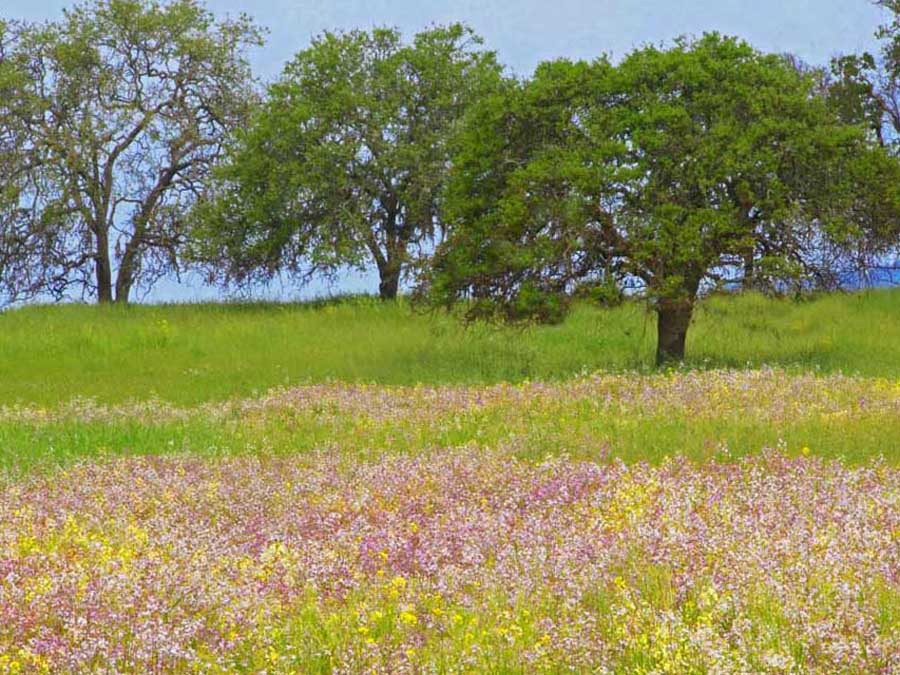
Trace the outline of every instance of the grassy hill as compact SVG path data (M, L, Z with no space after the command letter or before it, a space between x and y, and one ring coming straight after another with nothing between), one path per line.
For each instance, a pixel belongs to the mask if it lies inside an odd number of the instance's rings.
M215 304L103 307L76 305L28 307L0 313L0 404L52 405L83 396L107 403L155 397L183 405L261 393L274 386L329 381L375 382L384 384L517 382L526 379L557 380L588 371L651 370L655 337L655 318L643 305L630 303L610 311L580 306L563 325L522 329L461 325L453 316L416 314L405 304L383 304L367 297L324 303L290 304ZM755 295L712 297L701 305L688 338L688 367L709 368L771 365L785 368L900 378L900 289L819 296L810 300L770 299Z

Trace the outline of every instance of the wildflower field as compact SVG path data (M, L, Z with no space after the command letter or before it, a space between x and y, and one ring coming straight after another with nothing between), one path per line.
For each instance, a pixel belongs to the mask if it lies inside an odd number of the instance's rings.
M412 316L407 309L354 302L310 308L135 307L124 313L90 308L35 308L0 316L0 673L297 673L320 672L900 673L900 361L897 293L887 292L794 304L749 297L710 301L697 323L691 350L704 355L700 369L656 373L630 357L643 349L638 313L628 306L606 315L581 310L565 326L524 332L459 331L449 320ZM778 366L746 363L745 350ZM721 335L703 327L713 313Z
M312 385L274 389L262 396L181 407L155 399L110 405L80 399L56 406L8 405L0 410L5 477L0 493L0 672L561 672L900 672L900 383L890 379L801 374L765 369L585 376L562 382L458 386Z

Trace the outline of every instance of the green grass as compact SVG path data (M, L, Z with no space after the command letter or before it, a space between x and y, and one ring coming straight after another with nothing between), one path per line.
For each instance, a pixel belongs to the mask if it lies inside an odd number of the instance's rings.
M74 305L17 309L0 315L0 404L53 408L84 397L102 404L155 399L190 408L203 403L256 396L273 387L335 380L399 384L490 383L499 381L562 380L586 371L652 371L655 330L654 317L636 302L608 311L581 306L560 326L506 329L482 325L466 328L451 316L415 314L406 303L386 304L362 297L329 303L104 307ZM895 409L856 409L856 396L897 396L894 383L872 379L863 393L845 393L842 408L853 413L836 423L814 408L773 420L731 403L708 417L675 406L646 410L597 410L590 400L503 405L434 417L400 412L383 420L349 408L323 417L315 409L293 414L278 409L248 420L235 413L217 417L198 412L178 421L151 412L97 420L88 413L48 421L8 418L0 422L0 473L9 476L66 465L75 459L188 452L209 457L249 452L304 454L335 447L352 461L389 453L418 453L455 446L506 447L517 456L534 460L563 452L575 458L657 462L680 454L699 461L737 457L781 444L791 454L808 445L816 455L860 463L882 455L892 464L900 463L900 420ZM701 305L690 333L688 367L707 368L777 366L793 371L843 372L890 380L900 379L900 290L822 296L800 302L752 295L711 297ZM819 378L810 378L811 388L832 386Z
M121 456L187 454L211 459L242 454L269 456L290 455L300 461L316 461L321 451L350 463L377 460L387 456L441 453L449 448L494 449L523 460L537 462L562 455L574 460L660 463L679 456L695 461L732 461L770 447L790 456L811 455L857 465L882 457L890 466L900 465L900 385L881 378L804 377L771 371L757 374L713 371L702 374L635 375L585 380L564 384L470 389L468 398L459 390L444 389L328 386L317 389L313 397L298 399L286 389L260 403L218 404L177 410L158 404L115 410L91 405L66 408L51 418L33 408L0 420L0 476L16 477L34 472L52 471L78 460L103 460Z
M592 414L589 410L569 411L565 425L556 425L553 412L518 414L508 409L466 415L443 428L439 425L382 422L360 432L351 416L339 417L334 423L322 424L311 415L288 427L276 420L251 429L199 419L186 423L160 423L133 422L97 423L71 421L43 426L0 423L0 476L19 477L29 473L51 471L81 460L102 460L126 456L189 454L211 459L244 454L314 456L317 450L330 449L352 461L373 460L396 454L420 455L453 447L500 448L521 459L539 462L550 456L564 455L575 460L662 463L666 458L685 457L693 461L729 461L757 453L764 448L777 448L789 456L800 456L801 448L808 447L817 456L859 466L882 456L891 466L900 465L900 419L895 415L873 413L837 426L828 426L815 417L775 424L757 420L742 421L718 419L696 421L686 416L626 417Z
M548 467L543 481L554 484L556 460L663 464L681 457L699 463L728 462L772 448L780 454L868 466L863 482L889 481L900 464L900 291L883 291L792 301L750 296L713 297L701 306L689 338L689 366L706 371L652 373L655 323L644 307L633 303L607 311L580 306L563 325L519 330L461 326L452 316L414 314L407 305L360 299L304 305L189 305L117 307L32 307L0 314L0 486L29 494L29 481L48 473L56 487L81 486L84 479L53 473L59 468L129 456L182 455L212 460L239 455L290 457L290 467L351 469L361 463L405 455L436 460L453 448L476 465L509 457ZM474 671L523 672L523 647L540 654L548 672L555 672L571 642L554 642L552 626L589 625L566 616L596 618L596 638L615 646L617 672L684 671L716 630L730 637L733 623L754 645L745 662L750 670L766 670L771 654L790 655L798 665L810 663L821 638L784 609L784 598L763 581L728 589L728 603L719 603L709 559L698 559L694 584L682 584L687 565L659 559L648 526L676 527L675 512L731 527L733 513L691 481L683 495L663 494L656 503L674 505L665 521L650 504L653 485L623 477L608 502L573 502L570 514L614 542L627 531L638 539L579 595L564 603L545 586L551 571L532 577L540 583L514 598L470 585L462 602L428 591L417 571L407 572L417 614L393 585L392 571L356 576L346 595L317 595L311 586L288 609L262 614L234 634L233 663L246 672L277 671L290 655L309 672L331 672L335 656L369 640L394 646L418 629L428 637L404 655L438 670L458 670L463 654ZM134 532L158 537L158 512L167 504L174 522L186 522L169 489L152 488L152 499L135 502L137 528L117 531L122 547L106 536L119 518L81 529L74 517L39 541L33 522L6 540L10 561L82 559L79 569L115 570L117 581L128 577L133 555L158 563L179 548L143 549ZM402 542L435 503L425 487L393 493L374 483L375 494L402 495L396 502L326 493L335 523L398 519L395 541ZM897 634L900 609L899 589L876 575L861 574L860 602L885 645ZM809 574L791 592L812 599L809 626L823 625L849 603L827 576ZM186 472L186 497L214 504L207 528L240 526L239 502L226 502L217 485ZM292 560L280 541L261 550L259 561L208 555L222 561L216 588L241 578L243 563L256 564L256 583ZM26 612L46 606L29 594L50 592L50 576L33 576L22 596ZM280 503L306 508L321 496L271 486ZM377 386L332 385L272 391L260 401L252 397L273 387L333 380L375 382ZM761 498L780 510L785 504L763 475L754 478ZM551 559L558 535L540 539L525 560ZM497 387L388 387L415 384L478 384L526 379L532 383ZM252 494L254 521L277 502L257 486ZM102 489L90 499L79 495L73 509L90 514L107 501ZM32 499L13 498L6 517L22 524ZM830 549L801 545L794 556L829 556L821 569L834 565ZM111 492L130 496L138 483L122 473ZM777 550L778 590L793 583ZM358 537L333 559L352 560L362 540ZM619 376L571 377L598 370L640 372ZM859 549L849 564L863 565L874 549ZM836 511L855 512L836 491ZM854 542L885 542L890 530ZM886 509L887 502L869 496L868 508ZM824 487L810 483L799 504ZM207 557L202 538L191 563ZM785 370L742 371L765 363ZM859 379L824 375L835 371L866 376ZM816 465L797 463L817 480ZM509 499L516 521L523 503ZM486 486L503 477L488 469ZM391 473L385 484L406 485ZM369 496L373 480L358 485Z
M258 394L274 386L334 380L393 384L432 383L483 383L529 379L563 379L584 371L650 370L653 360L656 321L643 304L630 303L610 311L579 306L563 325L517 329L477 326L465 328L452 316L413 313L406 303L386 304L364 297L337 302L284 305L260 304L217 304L105 307L75 305L28 307L0 314L0 404L52 405L82 396L106 402L154 398L185 404ZM900 290L821 296L811 300L770 299L755 295L715 297L702 303L688 338L688 367L742 367L766 364L805 370L840 371L871 376L900 377Z

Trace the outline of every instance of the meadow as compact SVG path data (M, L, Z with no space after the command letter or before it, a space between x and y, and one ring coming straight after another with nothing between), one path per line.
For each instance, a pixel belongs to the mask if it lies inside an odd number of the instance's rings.
M216 305L103 308L73 306L24 308L0 315L0 672L267 672L436 672L845 673L900 672L900 292L879 291L794 301L749 295L712 298L703 305L688 340L691 361L675 371L651 369L653 325L639 304L604 310L582 307L563 325L516 330L460 326L451 316L415 314L408 306L355 299L304 305Z
M563 380L583 372L649 371L654 363L655 319L643 304L629 303L609 311L580 306L564 324L516 330L480 325L465 327L454 316L413 312L405 302L386 303L359 297L300 304L216 304L100 307L80 305L26 307L0 314L0 404L56 405L77 398L91 398L106 403L157 398L180 405L258 395L272 387L333 381L390 384L484 384L530 380ZM701 304L688 337L686 368L757 368L765 365L803 371L840 372L867 376L900 377L900 291L880 290L863 293L823 295L800 301L754 295L714 297Z

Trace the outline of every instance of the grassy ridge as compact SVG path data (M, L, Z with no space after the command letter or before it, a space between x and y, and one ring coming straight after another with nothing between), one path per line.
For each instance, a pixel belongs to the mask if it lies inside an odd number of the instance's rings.
M364 297L327 304L279 305L186 305L115 307L72 306L30 307L0 314L0 403L53 405L83 396L105 402L155 398L185 404L259 394L274 386L334 380L392 384L517 382L526 379L563 379L584 371L650 370L653 358L656 321L643 305L629 304L609 311L580 306L562 326L510 329L481 326L464 328L452 316L415 314L406 304L386 305ZM701 305L688 339L688 366L705 368L767 365L900 378L900 290L825 296L808 301L776 300L753 295L711 298Z

